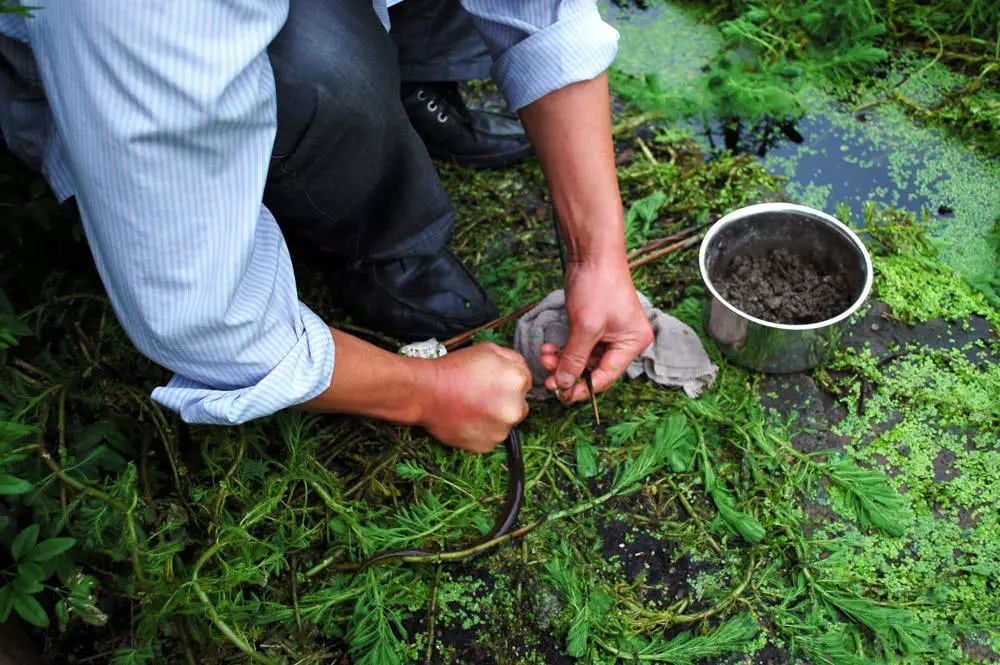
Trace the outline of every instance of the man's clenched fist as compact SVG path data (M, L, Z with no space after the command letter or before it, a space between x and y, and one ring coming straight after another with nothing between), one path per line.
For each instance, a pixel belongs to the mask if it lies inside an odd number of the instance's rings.
M447 445L479 453L488 452L505 440L512 428L526 417L528 410L526 395L532 384L531 374L523 357L515 351L489 343L481 343L430 362L433 368L420 424L433 436Z

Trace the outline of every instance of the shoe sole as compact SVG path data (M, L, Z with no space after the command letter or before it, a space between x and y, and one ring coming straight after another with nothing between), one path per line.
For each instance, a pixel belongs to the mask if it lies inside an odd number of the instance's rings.
M432 158L438 161L454 164L461 167L485 169L501 168L513 165L529 157L533 151L530 146L523 149L505 154L476 157L464 157L448 154L432 154Z

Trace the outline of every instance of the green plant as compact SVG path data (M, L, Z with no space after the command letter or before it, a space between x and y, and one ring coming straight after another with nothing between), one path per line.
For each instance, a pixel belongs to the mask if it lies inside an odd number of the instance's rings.
M56 572L58 557L75 545L74 538L56 537L38 541L40 527L35 523L24 528L11 542L10 551L15 570L5 571L6 583L0 589L0 622L6 621L12 610L30 623L42 627L49 626L49 617L36 596L45 589L43 583ZM58 611L62 620L67 618L65 600ZM70 591L70 597L76 600L75 585Z
M640 247L648 242L653 225L657 218L661 207L668 197L661 191L654 191L648 195L633 202L625 213L625 227L626 247L630 250Z

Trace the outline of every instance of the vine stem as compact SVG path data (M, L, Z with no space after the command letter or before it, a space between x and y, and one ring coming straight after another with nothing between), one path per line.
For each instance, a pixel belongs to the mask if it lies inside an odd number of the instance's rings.
M81 493L90 496L103 502L114 509L127 514L130 510L129 506L115 499L106 493L83 483L77 480L71 476L55 462L50 453L46 450L41 442L38 443L39 454L44 463L49 467L55 477L70 487Z
M665 475L666 482L672 489L685 510L695 523L704 533L710 548L718 555L722 555L722 551L720 546L706 528L702 519L695 511L693 507L678 485L673 480L669 475Z
M468 558L491 549L506 542L522 537L550 520L543 517L534 522L488 541L458 551L446 552L429 557L417 556L403 556L396 559L401 562L432 564L448 561L456 561ZM346 562L333 566L336 571L353 571L360 569L360 562ZM314 575L330 565L323 562L306 573L307 577Z
M617 496L625 495L634 491L633 487L610 491L605 494L567 509L555 512L540 518L529 524L492 539L461 550L445 552L432 556L401 556L396 560L409 563L435 564L447 561L459 561L487 551L507 542L521 538L542 525L579 514L598 506ZM306 572L306 577L312 577L327 568L332 566L335 571L346 572L358 570L361 566L359 562L345 562L334 565L335 557L328 557Z
M126 505L102 491L81 482L69 475L52 457L44 445L39 434L38 440L36 444L41 458L55 476L66 485L81 493L98 500L123 514L125 519L128 539L128 546L137 581L141 584L145 584L145 577L138 549L138 539L136 526L134 518L134 511L138 501L138 495L135 496L131 505Z
M644 628L650 626L659 626L665 628L679 624L694 623L715 616L737 601L750 583L754 571L756 567L756 561L751 557L743 577L739 584L721 601L703 611L691 614L679 614L667 611L655 611L639 608L638 615L648 620L644 624Z
M434 645L436 629L438 599L440 582L442 574L442 568L439 564L436 571L434 584L432 589L427 621L428 625L428 631L427 646L425 652L425 665L433 665Z
M204 551L197 561L192 571L191 585L197 596L205 608L207 614L215 626L226 638L230 642L255 662L262 663L266 665L278 665L276 661L265 655L260 653L240 636L222 620L213 604L199 584L199 576L201 568L224 546L220 540Z

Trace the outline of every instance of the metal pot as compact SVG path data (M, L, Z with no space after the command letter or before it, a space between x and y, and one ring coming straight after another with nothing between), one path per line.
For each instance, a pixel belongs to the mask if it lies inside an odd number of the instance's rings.
M765 203L742 208L725 216L710 228L701 244L699 258L701 275L711 295L706 327L709 334L726 356L739 365L769 373L789 373L810 369L825 361L839 345L843 327L848 318L860 308L870 293L873 277L870 255L859 237L845 225L830 215L808 207L787 203ZM777 323L756 318L740 310L721 297L713 282L726 274L735 255L761 255L782 247L794 254L805 255L829 273L840 271L845 272L853 299L851 306L837 316L817 323L796 325Z

